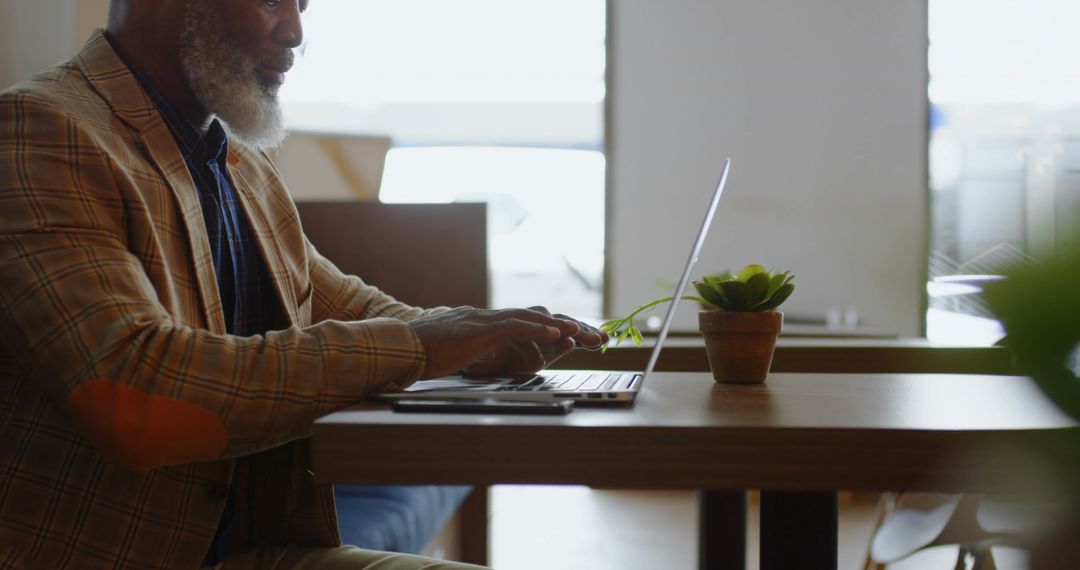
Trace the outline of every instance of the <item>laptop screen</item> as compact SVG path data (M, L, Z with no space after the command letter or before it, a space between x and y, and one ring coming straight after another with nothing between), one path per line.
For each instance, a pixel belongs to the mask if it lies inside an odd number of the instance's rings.
M696 237L687 262L669 305L655 344L644 372L646 376L652 372L658 359L664 342L669 331L680 300L690 280L692 270L696 263L717 208L720 197L727 180L731 164L731 159L727 158L715 190L705 214L702 224Z

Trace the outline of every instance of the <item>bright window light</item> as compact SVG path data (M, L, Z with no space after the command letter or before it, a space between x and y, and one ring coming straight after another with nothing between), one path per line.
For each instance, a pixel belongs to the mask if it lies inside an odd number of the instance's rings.
M305 44L281 96L289 127L294 129L366 132L390 135L403 144L438 141L457 143L537 143L552 146L596 146L602 137L602 106L605 94L605 1L596 0L318 0L304 13Z
M1080 67L1074 62L1080 50L1080 36L1073 32L1074 23L1080 19L1080 5L1074 0L929 0L929 95L932 106L930 129L931 248L929 293L928 336L937 341L989 344L1004 335L981 296L982 283L975 279L993 277L1017 266L1051 260L1078 247L1075 236L1080 234L1080 139Z
M488 204L492 307L541 305L586 319L601 315L603 261L605 161L602 153L606 55L606 0L317 0L304 14L305 46L280 94L290 130L389 136L394 141L383 172L380 200L388 202L484 201Z
M542 302L562 312L588 317L600 316L604 229L602 212L605 165L604 154L594 151L485 147L424 147L395 149L389 153L380 198L387 202L435 202L486 201L489 209L489 253L493 276L493 307L527 306Z

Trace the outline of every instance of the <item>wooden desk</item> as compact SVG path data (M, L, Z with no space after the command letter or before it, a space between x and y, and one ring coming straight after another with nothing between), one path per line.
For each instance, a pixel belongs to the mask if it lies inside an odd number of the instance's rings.
M834 503L837 489L873 491L899 490L1017 492L1029 483L1014 450L1034 450L1080 436L1080 428L1046 399L1030 379L1004 376L839 374L774 374L764 385L718 385L703 373L657 373L650 380L633 408L596 409L582 408L565 417L428 414L394 414L381 404L364 404L319 419L313 429L313 470L320 480L333 483L576 484L635 489L764 489L763 497L778 497L762 515L762 567L777 552L803 553L784 517L788 505L818 491ZM803 568L829 567L828 561L807 561ZM835 563L835 523L823 531L831 536Z
M778 342L772 365L771 372L872 373L940 373L1017 375L1009 350L1003 347L977 347L933 344L924 339L818 339L781 337ZM589 370L603 369L639 371L644 369L653 343L646 339L646 346L636 347L630 341L611 348L605 353L578 350L557 361L552 368ZM665 345L657 364L657 371L700 372L709 370L703 339L699 336L670 338Z
M948 346L931 343L925 339L790 338L782 336L779 340L771 368L774 373L794 372L837 373L938 373L1016 375L1011 354L1005 347ZM744 554L737 546L745 543L746 498L744 492L734 491L723 492L711 491L702 495L702 503L708 506L699 520L703 557L712 559L722 556L727 560L723 567L742 569L745 565ZM576 351L557 362L552 368L585 369L644 370L653 345L647 340L648 346L638 347L629 342L609 349L607 353ZM688 336L668 339L657 364L657 370L679 372L708 372L709 368L703 340L699 332ZM836 524L829 520L807 521L817 526Z

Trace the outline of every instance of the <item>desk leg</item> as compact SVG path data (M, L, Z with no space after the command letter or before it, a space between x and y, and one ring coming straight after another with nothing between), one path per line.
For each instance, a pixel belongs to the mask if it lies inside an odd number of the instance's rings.
M477 485L467 497L459 510L461 519L460 524L459 548L460 561L487 567L489 555L490 513L490 487L486 485Z
M760 550L760 570L784 570L794 568L809 570L836 570L838 562L838 513L837 492L804 493L763 491L761 499Z
M716 491L702 490L699 494L699 570L745 570L746 532L746 493L742 491Z

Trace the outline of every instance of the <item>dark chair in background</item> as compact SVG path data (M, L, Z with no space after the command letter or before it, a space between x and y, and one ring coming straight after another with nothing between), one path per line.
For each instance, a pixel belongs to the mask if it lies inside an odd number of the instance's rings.
M486 205L478 203L452 204L387 204L376 202L340 201L336 202L297 202L297 207L305 233L316 248L344 272L358 276L404 302L423 307L468 305L485 308L489 303L489 278L487 260ZM422 554L487 565L488 488L460 486L340 485L335 488L342 540L362 548Z
M489 278L487 262L486 205L479 203L423 204L387 204L376 202L347 201L343 202L298 202L297 206L306 235L317 249L346 273L353 274L404 302L423 307L468 305L485 308L489 302Z

